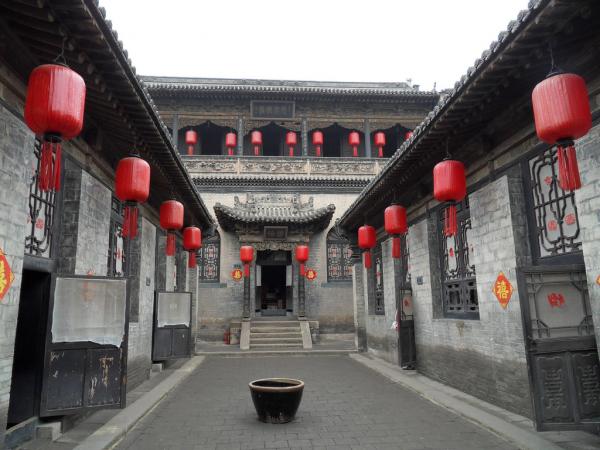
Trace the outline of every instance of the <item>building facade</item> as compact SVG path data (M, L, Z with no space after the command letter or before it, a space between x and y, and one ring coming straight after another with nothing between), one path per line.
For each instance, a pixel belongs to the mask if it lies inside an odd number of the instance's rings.
M446 95L341 218L339 224L356 246L356 232L365 221L378 229L376 251L382 254L382 268L367 270L358 262L355 267L355 310L364 348L390 361L403 363L403 354L416 350L416 368L427 376L534 420L539 430L585 429L597 432L600 422L600 367L598 358L600 281L598 270L598 218L600 75L595 48L590 43L598 37L600 10L595 2L537 1L519 15ZM554 63L564 71L578 74L586 80L592 114L592 130L575 142L582 184L581 190L563 190L559 181L557 148L540 141L536 134L531 103L532 90L554 69ZM447 157L464 162L467 174L467 196L456 204L458 232L452 237L444 233L444 212L449 204L437 202L432 194L432 168ZM383 210L393 202L407 207L409 228L402 245L403 260L391 259L390 238L383 229ZM407 340L404 320L413 337ZM400 320L399 334L393 325Z
M199 286L200 292L198 336L201 341L219 341L230 329L235 340L240 319L272 316L305 317L310 321L312 336L352 335L355 329L352 299L351 252L348 243L333 226L334 222L385 164L388 158L437 101L437 93L422 91L405 83L336 83L289 81L238 80L144 77L144 82L156 103L164 121L169 124L185 165L218 225L213 236L211 250L203 253L205 263ZM256 252L248 287L231 275L240 267L239 250L241 245L252 245ZM298 289L304 278L298 278L299 268L293 254L296 244L309 244L310 254L308 266L317 277ZM255 131L260 131L262 142L256 150L251 137ZM234 133L236 144L230 153L227 144L227 133ZM196 132L197 142L191 146L185 140L190 130ZM359 136L356 154L349 138L352 132ZM384 133L385 143L379 151L376 133ZM315 145L314 132L322 132L323 144ZM295 144L291 149L287 137L290 132L295 135Z

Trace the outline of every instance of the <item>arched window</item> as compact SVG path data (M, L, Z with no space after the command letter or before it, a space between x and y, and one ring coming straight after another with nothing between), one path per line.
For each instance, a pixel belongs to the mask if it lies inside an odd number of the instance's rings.
M203 240L202 246L199 252L198 264L199 282L219 282L220 278L219 268L220 266L220 234L216 231L213 235Z
M334 227L332 228L327 235L327 242L326 246L327 250L327 277L328 281L352 281L352 269L353 265L352 256L352 250L350 247L348 240L338 234Z

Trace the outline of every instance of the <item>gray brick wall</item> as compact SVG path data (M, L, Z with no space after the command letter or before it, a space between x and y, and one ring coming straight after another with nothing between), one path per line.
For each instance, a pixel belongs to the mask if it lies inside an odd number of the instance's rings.
M17 322L23 262L24 246L28 213L29 185L33 160L34 137L22 121L0 103L0 209L3 215L0 225L0 248L4 253L14 275L14 280L10 288L0 302L0 443L4 441L4 434L11 382L15 335Z
M105 276L107 272L107 260L109 244L110 215L111 211L111 191L103 184L83 169L81 177L78 219L77 246L75 268L75 275L94 275Z
M440 311L439 298L440 265L434 263L438 253L437 248L431 248L428 233L432 232L432 224L425 219L409 228L409 240L418 363L418 370L431 377L510 410L528 416L532 416L520 305L516 279L517 253L514 230L519 228L513 226L508 178L504 176L480 189L469 196L472 227L470 235L471 259L476 268L480 316L479 320L444 319L435 312ZM496 278L501 270L508 277L515 289L507 309L503 310L494 295L492 289ZM415 282L422 276L422 285ZM432 284L432 277L437 280Z
M582 188L576 192L575 197L581 230L582 242L592 314L596 338L596 342L600 344L600 150L600 125L596 125L588 135L578 141L576 145L579 166L582 184ZM600 107L600 95L595 98L596 108Z
M353 267L353 283L352 287L353 291L353 306L354 312L355 338L356 347L360 351L367 351L366 321L366 313L367 309L366 305L365 288L364 280L366 271L365 270L362 262L356 262Z
M140 231L138 238L140 250L139 277L134 281L138 286L139 299L138 308L138 317L136 322L130 322L129 327L128 358L128 391L149 377L151 360L155 282L156 228L148 219L142 217Z
M58 246L57 261L59 274L75 274L77 247L78 249L78 237L80 202L81 192L82 170L71 158L65 156L64 160L62 194L63 198L62 207L61 230L58 240Z

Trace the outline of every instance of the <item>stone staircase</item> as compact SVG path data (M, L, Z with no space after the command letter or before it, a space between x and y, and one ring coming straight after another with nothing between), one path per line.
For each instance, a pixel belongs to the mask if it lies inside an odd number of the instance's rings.
M303 349L303 342L300 322L297 320L252 320L250 327L250 350L297 349Z

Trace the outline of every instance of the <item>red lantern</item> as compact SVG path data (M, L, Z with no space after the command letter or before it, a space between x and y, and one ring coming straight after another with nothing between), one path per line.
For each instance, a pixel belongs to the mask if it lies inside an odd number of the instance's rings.
M175 235L172 231L180 229L183 227L184 217L184 206L179 202L175 200L169 200L163 202L160 207L160 224L161 228L167 231L167 240L165 252L166 256L173 256L175 253Z
M353 149L353 157L358 157L358 147L360 144L360 136L358 132L354 131L353 131L349 133L349 135L348 140L349 144Z
M587 89L584 79L576 74L564 73L551 73L546 79L536 85L532 93L532 100L535 124L538 137L543 141L551 145L557 144L559 183L562 189L571 191L581 188L581 183L575 149L573 141L587 134L591 127L592 122Z
M192 130L187 130L185 134L185 141L188 146L187 155L189 155L190 156L194 154L194 147L197 143L198 141L198 136L196 131Z
M192 226L184 228L183 233L183 248L189 252L188 267L191 268L196 268L196 253L201 247L201 230L197 227Z
M405 234L408 231L406 209L402 206L396 204L392 204L385 209L384 214L385 231L389 234L393 236L392 241L392 257L397 259L401 257L401 241L399 235Z
M236 133L232 132L228 132L225 137L225 145L228 150L228 155L233 157L234 153L234 149L237 145L237 137Z
M85 82L81 76L66 66L55 64L47 64L36 67L30 74L24 113L25 122L32 131L42 137L42 143L38 176L38 184L41 191L60 191L61 159L61 142L75 137L82 131L86 91Z
M135 204L145 202L149 196L150 188L150 176L151 172L149 164L144 160L136 156L132 156L121 159L117 166L115 178L115 193L118 199L125 203L122 236L127 237L135 238L137 234L138 208Z
M466 182L465 169L462 162L454 160L444 160L437 164L433 170L434 196L439 202L453 202L445 209L445 216L444 233L447 237L455 235L457 230L456 207L455 202L460 202L466 197Z
M409 140L413 135L413 131L407 131L405 134L405 140Z
M244 265L244 277L250 277L249 265L252 261L254 257L254 250L252 246L241 246L240 251L240 259Z
M374 138L374 142L376 147L378 147L378 156L379 158L383 157L383 148L386 144L386 137L384 133L382 132L376 132Z
M262 134L260 131L256 130L251 132L251 143L254 147L254 152L255 156L259 156L260 152L260 148L262 145Z
M316 156L319 157L321 156L321 147L323 144L324 140L323 133L320 131L314 131L312 135L312 142L313 144L316 148Z
M358 230L358 245L361 250L363 250L364 256L364 267L368 269L371 268L371 254L370 250L375 247L376 241L376 233L375 228L369 225L362 225Z
M300 264L300 274L301 276L305 276L305 263L308 261L309 257L309 247L306 245L297 245L295 250L295 255L296 259Z
M286 135L286 144L289 148L289 156L292 157L294 156L294 148L296 144L297 146L297 136L295 132L289 131Z

